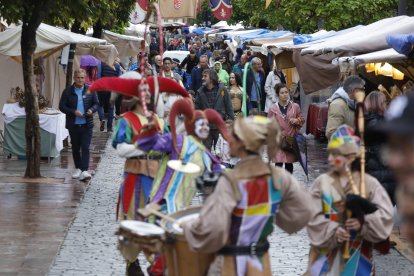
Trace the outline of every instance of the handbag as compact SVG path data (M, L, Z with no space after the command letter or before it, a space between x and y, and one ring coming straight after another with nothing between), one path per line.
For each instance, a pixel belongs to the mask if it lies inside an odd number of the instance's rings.
M280 147L282 150L290 152L294 152L294 146L293 148L294 142L294 137L284 136L282 136Z

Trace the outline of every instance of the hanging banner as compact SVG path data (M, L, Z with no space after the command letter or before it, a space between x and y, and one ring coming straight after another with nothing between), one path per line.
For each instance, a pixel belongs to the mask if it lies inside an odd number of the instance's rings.
M267 9L270 4L272 0L266 0L265 8Z
M231 0L210 0L210 3L212 7L212 11L214 16L219 20L223 20L224 21L228 20L231 16L232 12L232 9Z
M196 17L197 7L197 0L159 0L158 3L160 10L161 15L163 19L171 19L190 18L194 18Z
M130 23L134 24L138 24L144 21L146 14L148 10L149 0L137 0L136 5L135 3L135 8L130 15Z

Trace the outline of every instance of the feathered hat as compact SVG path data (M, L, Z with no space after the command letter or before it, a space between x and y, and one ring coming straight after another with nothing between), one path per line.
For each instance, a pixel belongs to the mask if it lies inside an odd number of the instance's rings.
M89 89L91 92L109 90L128 96L135 97L139 97L139 85L141 82L141 75L137 73L128 72L119 77L104 77L95 81ZM158 91L177 94L185 97L189 97L189 93L179 83L174 80L167 78L161 77L157 77L158 85ZM155 82L154 77L149 77L145 79L149 86L151 94L154 95L156 83Z
M228 134L226 126L221 116L218 112L213 109L206 109L203 111L199 110L195 110L191 100L189 99L180 99L175 101L170 111L170 117L169 117L172 136L174 147L176 151L176 117L181 114L184 115L184 123L186 130L189 135L195 135L195 123L197 119L203 118L207 119L210 124L216 125L219 131L222 135L224 139L228 140Z

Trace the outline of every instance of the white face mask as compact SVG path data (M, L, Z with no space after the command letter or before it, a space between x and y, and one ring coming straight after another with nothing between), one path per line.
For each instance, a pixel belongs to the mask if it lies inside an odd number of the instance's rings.
M207 139L207 138L209 134L209 124L207 120L208 119L201 118L195 121L195 132L196 136L202 140Z

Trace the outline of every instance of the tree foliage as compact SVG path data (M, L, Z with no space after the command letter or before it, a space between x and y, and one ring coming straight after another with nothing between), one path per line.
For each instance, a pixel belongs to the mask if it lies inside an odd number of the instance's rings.
M398 6L397 0L328 0L324 1L318 0L273 0L267 10L265 8L265 0L234 0L233 5L234 12L231 21L236 22L243 21L245 25L249 25L257 27L262 26L267 26L273 29L279 28L304 33L311 33L319 29L334 30L339 30L361 24L369 24L384 18L396 15L397 6Z
M73 0L61 6L61 8L53 10L45 22L53 25L62 26L67 28L78 23L81 29L85 30L99 23L104 28L118 32L122 32L128 21L130 13L133 9L136 0Z

